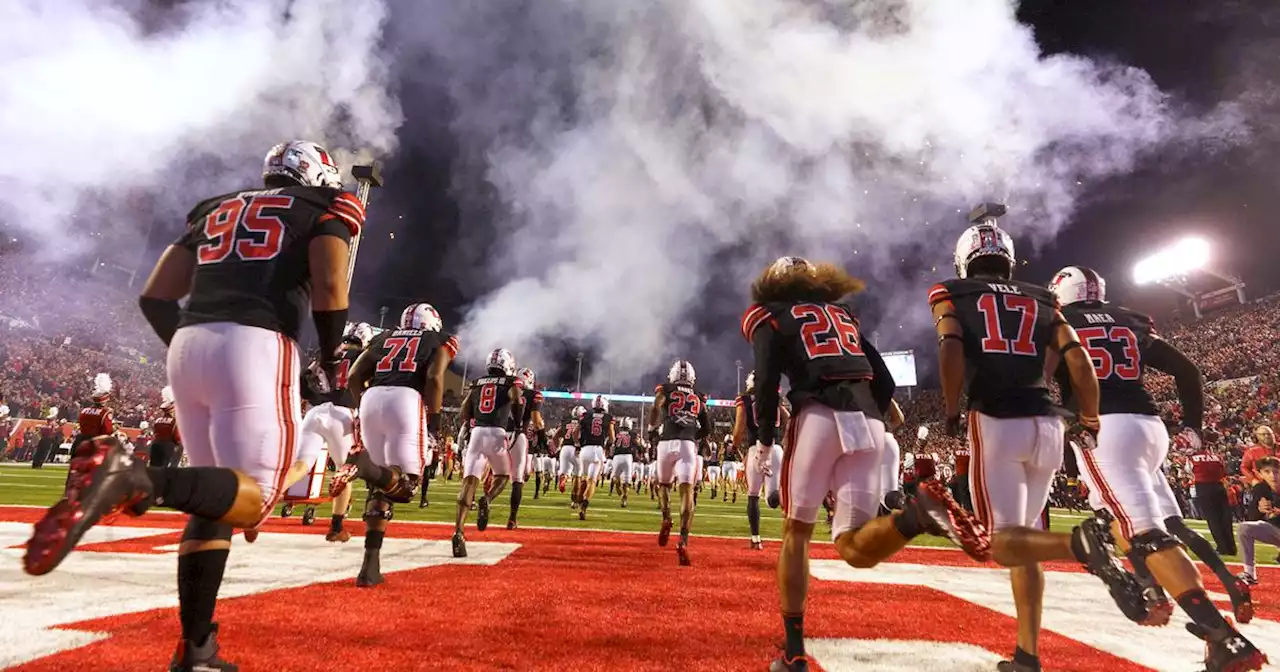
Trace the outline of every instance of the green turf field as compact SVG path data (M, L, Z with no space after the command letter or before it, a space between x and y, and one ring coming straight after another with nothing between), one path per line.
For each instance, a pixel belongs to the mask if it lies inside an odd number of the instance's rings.
M519 517L520 523L525 526L656 532L660 521L659 505L647 495L632 494L628 508L620 508L618 496L608 496L608 485L598 489L590 508L588 521L579 521L576 512L570 509L568 495L559 493L554 487L543 497L532 499L533 485L531 481L526 486ZM0 468L0 505L50 505L60 497L66 472L66 465L46 465L42 470L32 470L28 464L2 464ZM693 534L747 537L749 532L745 511L746 497L740 493L736 504L711 498L705 488L699 497L693 527ZM456 478L452 481L436 480L428 488L430 507L421 510L416 504L396 506L396 520L416 520L453 523L459 484ZM781 519L779 510L771 510L762 502L761 534L767 540L781 537ZM491 525L504 526L509 510L510 485L494 504ZM1051 522L1052 528L1065 531L1084 515L1054 509ZM1261 546L1257 554L1258 564L1273 564L1277 556L1270 547ZM946 546L950 542L923 535L912 542L917 545ZM317 506L317 525L326 525L330 514L329 504ZM363 507L363 488L357 490L352 509L356 520ZM1189 525L1209 537L1204 522L1192 520ZM298 521L307 505L297 504L290 519ZM678 515L678 501L673 501L673 514ZM819 525L819 539L828 530ZM475 516L473 511L467 522L474 524ZM1239 561L1237 556L1229 556L1228 561Z

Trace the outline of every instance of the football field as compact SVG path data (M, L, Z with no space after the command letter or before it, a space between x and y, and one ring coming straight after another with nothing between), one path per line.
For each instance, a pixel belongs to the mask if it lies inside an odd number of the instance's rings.
M507 494L495 503L490 529L482 533L468 525L469 558L453 559L448 546L457 480L431 484L431 506L399 505L382 554L387 583L369 591L353 587L362 551L358 535L348 545L324 542L329 510L321 504L314 526L302 525L300 504L290 518L272 518L255 545L236 540L218 609L224 655L245 670L309 670L374 665L384 669L461 670L764 670L781 637L774 577L777 543L757 553L747 549L744 496L735 503L700 496L691 544L694 567L678 567L673 547L659 548L655 540L660 513L647 495L633 495L627 510L601 489L584 523L557 490L534 500L530 483L520 513L521 529L507 531ZM173 558L183 518L159 511L97 528L56 572L40 578L23 575L19 561L32 521L60 494L64 467L0 466L0 667L25 670L162 670L178 637ZM815 544L807 628L811 653L824 670L989 670L1011 650L1015 627L1006 570L972 562L943 542L923 537L892 561L872 570L850 569L827 544ZM1194 670L1202 645L1183 631L1180 613L1167 628L1141 629L1120 617L1099 581L1066 564L1049 569L1042 651L1047 670ZM1258 614L1242 631L1277 659L1280 646L1280 570L1267 566L1255 594ZM780 535L779 512L764 508L763 534L769 539ZM1078 515L1055 512L1053 526L1065 530ZM1211 575L1206 585L1221 607L1230 608ZM359 534L359 493L347 528ZM1276 548L1261 546L1260 560L1274 561Z

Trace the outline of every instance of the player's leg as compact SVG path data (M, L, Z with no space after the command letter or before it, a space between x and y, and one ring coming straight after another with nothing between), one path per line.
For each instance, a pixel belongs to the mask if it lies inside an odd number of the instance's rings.
M616 462L614 469L616 474L620 480L622 489L620 503L621 507L626 508L629 501L629 492L632 486L634 466L634 459L632 455L622 455L620 460Z
M491 503L501 494L511 476L512 470L509 453L507 449L507 434L500 428L487 428L488 439L482 445L488 459L492 480L488 484L478 502L477 523L477 529L482 531L487 528Z
M756 444L749 449L746 465L747 495L747 503L746 510L751 538L751 548L755 550L763 550L760 534L760 499L767 477L766 471L769 459L769 447Z
M780 483L784 453L781 443L768 447L769 455L767 478L765 484L765 494L766 502L770 508L778 508L781 503L781 487Z
M680 541L677 546L677 553L682 565L691 564L688 552L688 539L694 515L695 499L694 487L696 479L699 478L698 468L697 447L693 441L677 441L678 458L675 465L675 476L681 498Z
M1187 526L1182 518L1180 507L1165 474L1159 469L1153 474L1156 496L1159 501L1165 528L1185 545L1189 551L1211 569L1229 595L1237 622L1247 623L1252 619L1254 611L1249 587L1230 571L1211 543L1198 533Z
M509 455L512 477L509 519L507 525L507 529L514 529L517 525L518 512L523 494L523 487L526 480L529 461L537 457L529 455L527 435L520 431L515 437Z
M656 449L655 472L658 492L657 497L661 515L660 531L658 541L660 546L666 546L670 532L673 526L670 511L670 500L671 490L675 482L677 464L680 458L680 449L677 441L660 441Z
M578 512L580 520L586 520L586 513L597 486L597 480L601 473L603 452L601 447L595 446L583 446L580 456L581 464L583 469L582 490Z

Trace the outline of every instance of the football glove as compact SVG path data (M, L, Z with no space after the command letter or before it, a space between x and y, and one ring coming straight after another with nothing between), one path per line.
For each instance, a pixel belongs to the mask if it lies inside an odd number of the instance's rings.
M963 432L961 425L962 414L958 414L947 418L945 425L945 432L947 436L954 438L960 437Z

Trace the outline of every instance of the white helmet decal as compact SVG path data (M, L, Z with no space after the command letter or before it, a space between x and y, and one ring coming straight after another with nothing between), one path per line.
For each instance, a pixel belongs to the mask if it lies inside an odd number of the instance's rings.
M670 368L668 376L668 382L673 383L682 382L690 384L694 384L696 380L696 374L692 365L687 360L677 360Z
M533 370L526 367L527 368L522 368L517 371L516 376L521 379L524 385L527 389L532 389L535 384L535 374Z
M434 307L427 303L417 303L407 306L402 313L399 325L401 329L417 329L436 332L442 331L442 320Z
M280 176L288 177L303 186L342 189L342 183L339 171L329 152L317 143L305 141L296 140L279 144L273 147L264 158L263 177Z
M1086 267L1068 266L1057 273L1049 287L1057 297L1060 304L1065 305L1080 302L1105 302L1105 280L1092 269Z
M492 351L488 357L486 366L489 371L500 370L504 375L514 375L516 371L516 363L513 354L505 349L497 349Z

